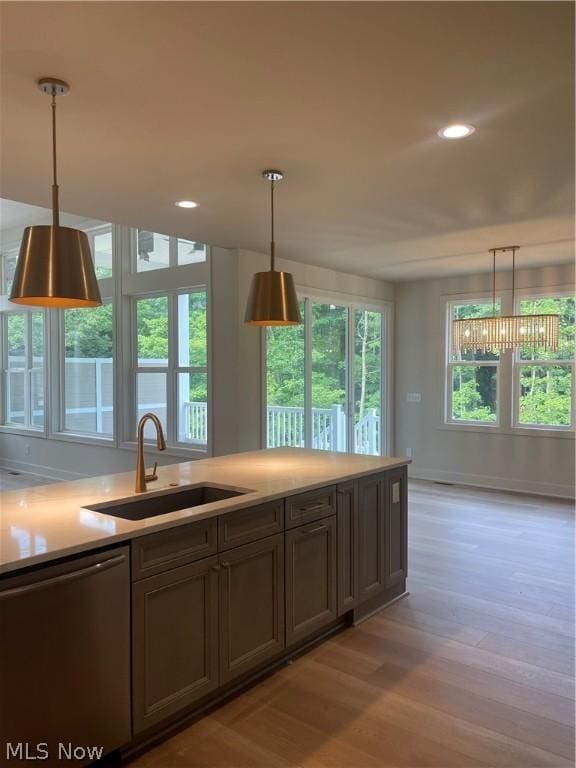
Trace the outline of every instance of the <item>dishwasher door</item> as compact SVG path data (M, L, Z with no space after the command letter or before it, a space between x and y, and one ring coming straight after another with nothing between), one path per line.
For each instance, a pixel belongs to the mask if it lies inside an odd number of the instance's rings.
M85 765L106 754L130 741L130 605L129 548L121 547L72 559L48 567L39 567L17 576L0 579L0 764L28 764L35 759L42 765Z

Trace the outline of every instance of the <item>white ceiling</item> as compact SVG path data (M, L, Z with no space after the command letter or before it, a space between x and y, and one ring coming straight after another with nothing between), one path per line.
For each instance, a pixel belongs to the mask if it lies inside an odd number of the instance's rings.
M278 189L277 239L279 256L356 273L396 280L471 272L489 268L488 247L520 243L519 266L565 262L573 259L574 152L573 3L567 2L43 2L1 4L2 197L47 207L50 187L49 101L35 89L36 78L50 74L70 81L72 93L59 101L61 205L69 212L170 233L218 245L267 250L268 189L258 174L265 167L281 167L287 176ZM471 122L478 130L463 141L442 141L435 132L454 120ZM199 209L178 210L172 203L184 197L199 201Z

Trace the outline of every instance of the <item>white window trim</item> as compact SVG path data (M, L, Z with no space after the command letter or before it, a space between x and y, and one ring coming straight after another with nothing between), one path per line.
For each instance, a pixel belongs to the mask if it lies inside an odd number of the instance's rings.
M132 271L136 246L136 229L116 224L103 222L94 225L88 218L82 230L92 233L112 228L113 277L100 279L99 284L103 300L113 304L114 381L114 432L112 437L95 434L64 431L63 370L64 360L63 323L62 310L46 310L44 315L45 357L44 373L45 401L44 427L40 429L5 424L5 387L4 360L0 360L0 432L86 445L97 445L135 451L137 446L133 434L133 411L135 414L135 394L131 376L131 307L133 298L154 293L162 295L206 291L207 301L207 367L191 368L207 374L208 412L208 447L199 449L187 443L169 444L163 455L193 459L211 456L213 427L212 411L211 286L210 273L211 247L206 244L206 261L141 272ZM38 308L14 306L5 294L0 296L0 333L4 333L5 315L15 312L38 311ZM0 257L0 276L3 278L5 248ZM147 452L156 453L155 445L147 443Z
M48 431L49 408L47 404L49 400L48 379L48 334L47 330L48 318L48 313L37 307L28 307L9 304L7 308L2 310L0 317L0 337L2 353L0 361L0 432L40 438L46 438ZM7 339L9 315L27 315L25 347L26 351L25 382L26 380L24 401L26 423L22 425L6 423L7 413L6 392L6 384L8 368L8 348ZM36 312L41 312L43 316L43 331L44 353L43 378L44 398L44 415L42 427L35 427L29 423L30 419L31 395L29 380L32 369L30 365L32 352L31 346L32 332L31 315Z
M517 402L515 377L517 369L515 362L515 354L511 349L501 353L498 379L497 410L500 414L500 424L488 424L477 422L448 421L449 407L451 396L451 380L448 375L449 351L449 332L448 327L451 317L448 307L455 304L487 302L492 301L492 293L487 291L471 293L448 294L441 296L443 312L442 336L443 352L442 384L443 404L441 420L437 427L442 430L480 432L486 434L533 437L546 437L558 439L574 439L574 429L576 384L575 380L576 372L573 366L573 387L572 406L573 422L571 427L552 427L544 425L518 425L516 416ZM571 289L563 285L540 286L533 288L515 288L515 302L517 308L519 301L530 298L575 295ZM495 297L501 301L501 314L512 314L512 295L510 290L500 290ZM566 364L572 361L562 361ZM507 397L503 393L509 393Z
M469 427L492 431L497 430L502 425L501 370L501 358L491 361L451 361L451 328L453 307L465 303L492 304L492 296L486 298L479 295L465 299L455 298L449 299L445 304L444 357L445 376L444 387L444 424L448 427ZM452 417L452 399L453 395L452 378L454 367L496 367L496 419L492 422L456 419ZM503 304L501 295L496 295L495 300L500 303L500 310Z
M191 455L205 458L211 454L212 443L211 438L211 413L210 409L211 389L210 362L210 299L208 285L195 285L170 291L166 290L135 294L130 297L130 361L129 376L131 396L130 400L128 430L122 446L131 449L137 445L134 437L138 421L137 414L137 373L163 373L166 377L166 439L168 455L186 456ZM168 363L165 367L138 366L137 335L137 300L158 297L168 297ZM178 351L176 347L178 320L178 296L205 292L207 308L207 361L205 366L178 366ZM207 407L208 415L207 445L201 447L191 443L178 440L178 415L174 406L178 398L178 373L206 374L208 399ZM154 445L154 440L146 440L147 448Z
M311 346L312 325L310 321L311 311L311 302L324 304L330 303L347 308L350 318L350 312L356 309L378 312L382 313L381 352L381 419L385 419L385 427L380 434L381 456L393 455L393 438L394 432L392 398L393 386L393 376L394 302L374 299L336 291L329 291L297 285L296 290L299 301L305 301L306 323L305 330L306 336L305 345ZM266 333L261 332L261 364L262 420L260 442L261 448L267 448L267 372ZM347 398L347 421L353 418L353 371L353 365L348 365ZM305 409L311 401L311 378L310 361L305 354L304 389ZM347 333L347 360L353 359L353 336ZM306 441L311 442L311 426L309 418L306 422ZM349 444L346 452L351 452ZM348 435L352 432L349 427Z

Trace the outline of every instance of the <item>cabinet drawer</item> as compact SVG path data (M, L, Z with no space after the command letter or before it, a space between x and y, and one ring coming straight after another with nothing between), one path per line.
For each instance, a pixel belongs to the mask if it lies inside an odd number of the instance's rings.
M136 580L187 564L217 552L217 519L214 518L186 525L179 526L154 534L146 535L136 539L132 543L132 579Z
M237 510L222 516L218 519L218 545L220 551L226 550L282 532L284 528L284 503L283 498L273 502L246 509Z
M286 499L286 528L292 528L319 519L332 515L336 513L336 486L330 486L328 487L292 496Z

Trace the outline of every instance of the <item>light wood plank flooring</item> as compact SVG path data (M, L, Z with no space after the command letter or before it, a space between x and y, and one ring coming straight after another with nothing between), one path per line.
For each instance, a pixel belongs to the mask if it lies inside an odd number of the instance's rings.
M512 768L573 766L574 620L573 569L574 520L569 502L412 481L410 491L410 596L358 626L343 632L132 763L132 768L349 768L505 766Z

